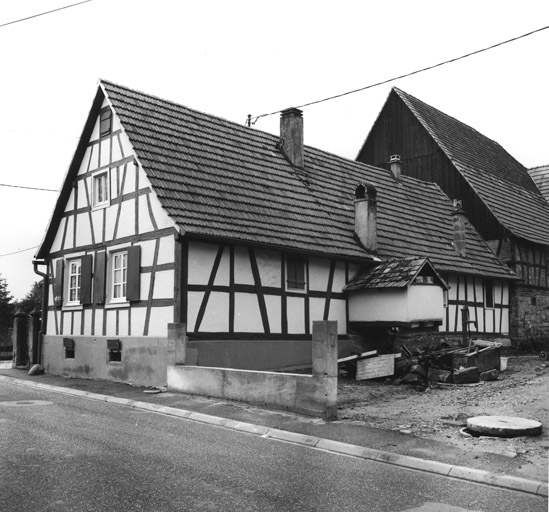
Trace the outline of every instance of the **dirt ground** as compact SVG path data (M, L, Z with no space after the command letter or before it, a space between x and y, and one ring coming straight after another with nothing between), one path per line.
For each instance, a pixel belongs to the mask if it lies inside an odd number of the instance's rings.
M499 374L498 380L465 385L439 384L433 383L424 392L405 384L395 385L383 379L364 381L340 378L338 392L338 412L340 420L386 429L391 429L423 438L446 442L470 452L475 459L495 453L505 455L524 478L547 481L549 445L549 363L543 362L536 356L517 356L508 358L508 368ZM544 426L541 436L531 437L501 438L486 437L474 438L464 436L459 430L466 425L467 418L485 415L511 416L537 420Z

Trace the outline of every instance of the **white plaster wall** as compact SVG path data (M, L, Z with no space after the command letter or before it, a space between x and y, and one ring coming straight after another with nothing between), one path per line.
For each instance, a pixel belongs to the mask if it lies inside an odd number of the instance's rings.
M188 330L189 332L193 332L195 329L198 312L205 292L188 292L188 308L187 312Z
M230 282L230 252L227 247L223 252L216 275L214 282L214 285L224 286L228 286Z
M213 292L210 295L203 319L200 327L200 331L211 332L227 332L229 328L229 317L228 313L229 309L229 296L227 293Z
M235 271L235 284L248 284L253 285L254 283L253 277L248 250L247 248L243 247L236 246L234 249Z
M291 334L301 334L305 333L305 300L301 297L287 297L287 311L288 333Z
M267 310L270 329L272 333L281 333L281 297L277 296L265 295L265 302Z
M413 285L408 288L408 314L409 320L436 319L442 319L444 314L443 299L443 290L440 286L420 285Z
M346 315L346 301L342 300L335 299L331 299L328 320L333 320L338 322L338 334L347 334ZM312 319L310 327L312 333ZM321 320L322 318L317 319Z
M374 291L351 293L349 296L349 321L368 321L372 322L381 321L390 321L403 322L408 321L408 307L406 298L406 294L404 290L374 290Z
M167 307L155 307L151 309L151 315L149 325L149 332L148 336L166 336L168 323L172 323L174 320L174 316L173 307L169 306ZM132 331L133 335L139 336L143 333L143 329L134 331L132 326ZM132 325L133 321L134 313L140 310L145 310L145 308L139 308L132 310Z
M346 278L345 263L338 261L335 268L334 277L332 287L332 292L341 293L343 288L346 283Z
M281 253L276 251L256 250L255 253L259 271L262 286L280 288L281 284Z
M217 246L212 244L206 244L195 242L189 243L188 255L188 284L207 284L211 273L217 252Z
M155 281L153 293L153 298L158 299L163 298L168 299L173 298L174 294L174 270L167 270L165 271L157 271L155 277Z
M317 291L326 291L328 285L330 265L330 261L326 259L321 258L309 257L309 289Z
M244 293L235 293L235 313L234 326L235 332L264 332L263 322L262 322L257 295Z

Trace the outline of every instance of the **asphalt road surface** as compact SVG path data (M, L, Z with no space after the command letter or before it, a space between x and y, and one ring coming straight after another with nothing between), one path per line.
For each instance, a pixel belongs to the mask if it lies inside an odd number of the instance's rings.
M208 511L280 511L495 512L545 512L548 506L545 498L406 469L391 465L328 453L323 451L121 406L27 388L2 382L0 386L0 510L4 512L47 511L65 512Z

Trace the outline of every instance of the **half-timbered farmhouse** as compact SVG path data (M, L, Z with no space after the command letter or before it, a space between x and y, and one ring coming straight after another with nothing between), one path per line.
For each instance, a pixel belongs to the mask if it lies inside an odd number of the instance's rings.
M168 323L185 325L188 339L185 364L251 369L274 369L305 364L311 359L310 345L313 320L337 320L341 354L349 354L355 341L349 335L373 336L377 329L394 326L461 331L460 310L465 299L479 332L500 335L508 332L508 288L515 275L499 262L459 208L436 185L401 175L397 158L391 170L372 167L303 145L303 120L301 111L292 108L282 112L280 137L243 126L105 81L101 81L42 243L36 255L35 266L46 270L46 310L42 317L43 363L49 372L152 384L165 383ZM385 274L393 272L393 279L379 279L380 263Z
M403 174L438 184L449 197L460 201L468 218L498 257L512 269L521 280L511 287L510 304L510 335L517 340L534 337L545 338L549 335L549 206L526 169L497 143L467 125L394 87L358 154L357 160L375 166L388 167L388 155L400 154ZM469 302L470 294L464 301Z

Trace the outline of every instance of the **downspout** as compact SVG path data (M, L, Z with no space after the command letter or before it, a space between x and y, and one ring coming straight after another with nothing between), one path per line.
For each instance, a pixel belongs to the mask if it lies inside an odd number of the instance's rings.
M47 265L47 262L44 260L38 260L34 259L33 264L34 272L43 278L43 294L42 301L41 322L41 326L40 331L38 335L38 348L37 361L42 365L42 355L43 337L46 332L47 326L47 310L48 306L49 284L49 278L47 274L42 272L38 270L37 265Z

